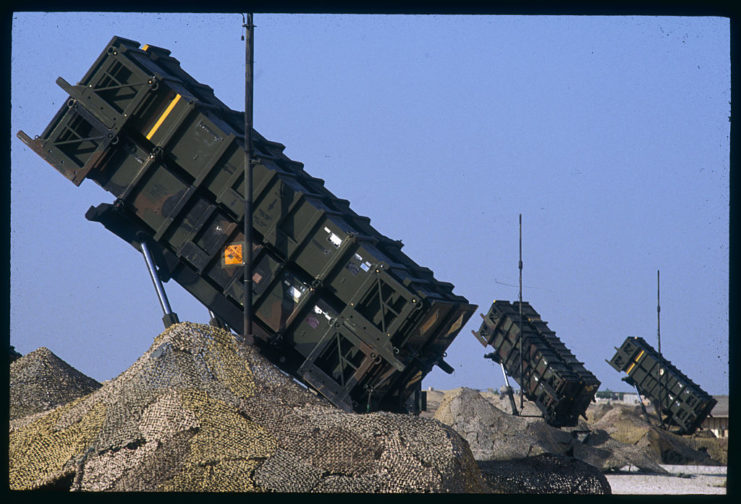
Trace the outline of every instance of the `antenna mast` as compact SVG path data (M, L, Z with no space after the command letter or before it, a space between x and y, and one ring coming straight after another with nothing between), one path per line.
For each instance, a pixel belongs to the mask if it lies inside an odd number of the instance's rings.
M524 357L522 351L522 341L524 337L522 314L522 271L523 267L522 254L522 214L519 214L519 260L518 264L519 272L519 302L518 306L519 310L519 320L520 334L519 343L520 365L520 409L522 412L523 406L523 391L525 386L524 369Z
M254 345L254 337L252 333L252 247L252 195L253 191L252 184L252 169L253 147L252 141L253 109L253 58L254 54L253 41L253 28L252 13L248 13L246 19L243 13L243 23L246 33L242 38L246 40L245 47L245 102L244 125L244 148L245 152L244 163L244 229L245 245L243 253L244 269L244 324L243 333L246 344Z
M663 404L663 389L662 384L664 371L663 368L663 362L661 350L660 323L660 270L657 270L657 332L658 346L659 368L659 406L657 411L662 428L664 427L662 412Z

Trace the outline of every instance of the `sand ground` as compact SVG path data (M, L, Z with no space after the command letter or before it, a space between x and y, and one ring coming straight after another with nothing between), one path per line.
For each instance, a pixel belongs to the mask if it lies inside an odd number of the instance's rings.
M639 474L627 468L622 472L605 474L614 495L667 495L726 494L726 477L727 471L726 466L668 465L661 465L672 475L651 475Z

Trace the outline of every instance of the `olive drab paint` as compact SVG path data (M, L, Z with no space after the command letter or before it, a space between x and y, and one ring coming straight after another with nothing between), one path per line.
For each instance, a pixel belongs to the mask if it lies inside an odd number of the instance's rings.
M698 429L714 407L717 401L686 376L641 337L628 337L619 348L615 347L616 353L608 363L619 372L625 372L627 376L623 378L625 382L636 387L639 393L650 400L662 415L663 423L668 427L677 427L680 434L692 434Z
M242 258L251 252L254 262L252 278L253 337L263 355L341 408L350 411L408 411L416 408L411 399L420 396L421 379L436 365L449 372L453 369L442 360L446 350L477 307L402 252L402 243L387 238L370 225L370 219L354 213L347 201L336 197L324 185L283 153L284 145L266 139L253 129L252 240L245 240L244 116L216 98L211 88L192 79L168 50L115 36L76 86L58 78L57 82L70 96L41 135L33 139L21 131L17 136L76 185L89 178L115 196L115 201L89 208L85 218L100 223L139 251L145 238L162 281L174 279L235 332L242 333L245 291ZM251 242L250 250L237 249Z
M547 423L557 427L578 425L578 416L583 416L601 384L566 347L529 303L495 300L486 315L482 315L483 320L481 328L473 333L483 346L491 346L495 351L486 356L503 365L504 369L520 386L525 396L536 404L541 411Z

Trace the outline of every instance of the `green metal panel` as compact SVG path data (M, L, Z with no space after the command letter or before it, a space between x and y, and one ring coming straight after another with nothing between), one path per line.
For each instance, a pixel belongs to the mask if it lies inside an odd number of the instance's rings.
M338 316L337 310L328 304L325 299L318 298L311 308L302 319L294 330L290 334L292 346L304 357L308 357L313 349L317 346Z
M441 361L445 351L476 307L454 293L452 284L437 281L429 269L421 267L401 251L401 243L385 237L370 225L370 220L353 212L348 201L337 198L299 164L283 154L284 146L253 132L257 162L253 165L254 239L253 297L257 343L282 368L318 390L340 406L362 411L369 409L403 409L403 404L419 387L420 379ZM146 237L165 279L173 278L236 331L242 328L243 268L226 264L226 247L243 242L244 185L243 114L229 109L215 97L211 88L192 79L166 49L149 46L142 48L135 41L114 37L77 86L57 81L71 96L40 137L32 139L20 131L19 137L76 185L89 177L116 197L115 205L101 204L87 214L136 248Z
M482 345L492 347L494 360L501 363L506 371L522 387L524 394L540 408L547 422L555 426L575 426L580 415L584 415L598 388L600 382L590 373L583 366L547 326L538 313L527 303L522 303L522 322L520 322L519 305L495 299L487 313L479 330L473 333Z
M690 434L696 431L713 408L717 401L688 378L663 356L659 358L658 352L641 337L628 337L616 351L615 355L607 362L619 372L626 372L627 376L622 379L637 388L639 393L650 399L665 416L664 421L671 426L677 427L681 433Z

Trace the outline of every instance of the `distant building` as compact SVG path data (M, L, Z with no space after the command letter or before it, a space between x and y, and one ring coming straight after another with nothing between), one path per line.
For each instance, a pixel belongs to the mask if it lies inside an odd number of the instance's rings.
M638 394L634 393L625 393L622 398L622 402L626 404L635 405L639 405L641 400Z
M612 404L619 403L629 405L640 405L640 398L637 393L627 392L616 392L608 390L603 391L598 391L595 395L595 402L599 404L601 403Z
M728 437L729 413L729 404L727 395L721 395L719 396L713 396L717 403L711 411L710 415L705 419L701 428L710 430L716 437L721 438Z

